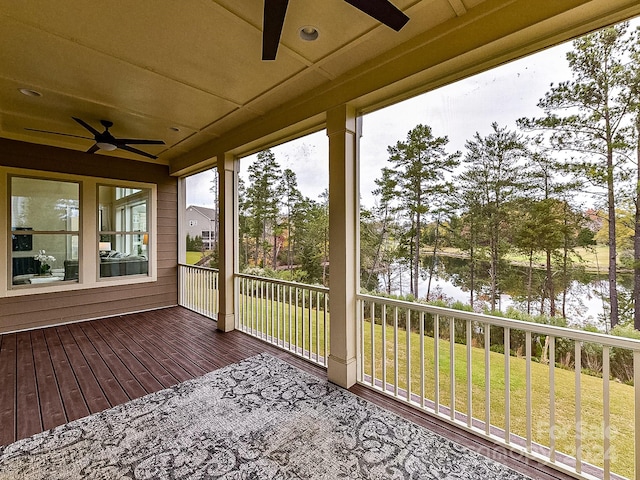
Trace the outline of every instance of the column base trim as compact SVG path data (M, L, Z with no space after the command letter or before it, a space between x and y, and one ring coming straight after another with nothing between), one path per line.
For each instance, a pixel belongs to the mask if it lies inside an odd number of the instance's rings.
M328 380L333 383L345 388L349 388L357 383L357 360L354 358L346 360L338 358L332 355L330 355L328 360L327 371Z
M217 329L224 332L228 332L235 329L235 314L225 314L227 315L218 314L217 321Z

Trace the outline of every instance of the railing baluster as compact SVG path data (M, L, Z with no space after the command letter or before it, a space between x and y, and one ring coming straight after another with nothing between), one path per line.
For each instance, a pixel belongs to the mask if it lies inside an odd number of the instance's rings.
M420 404L421 408L425 408L425 346L424 341L425 333L424 328L425 314L421 310L419 318L420 324L419 328L420 338Z
M306 346L306 301L306 297L304 288L302 291L302 348L302 353L301 351L302 356L305 356Z
M295 286L295 300L294 307L295 305L294 316L294 324L295 350L296 354L300 355L299 346L299 326L300 310L298 307L299 292L299 288Z
M532 345L532 334L528 330L526 333L526 340L525 350L526 360L525 371L526 399L526 449L530 454L532 450L532 372L531 367Z
M276 341L277 345L284 347L283 321L282 317L281 306L281 286L277 284L276 289L276 310L277 328L276 335L277 333Z
M394 329L393 333L394 339L393 351L394 355L393 363L394 375L394 396L398 397L399 386L398 371L399 373L398 364L398 314L399 314L397 306L394 306Z
M450 385L450 419L455 421L455 401L456 397L455 372L455 322L454 317L450 316L449 319L449 349L450 363L449 367Z
M386 304L382 304L382 367L382 386L383 392L387 392L387 358L386 352L387 352L386 329Z
M328 296L326 292L323 294L324 308L323 318L324 346L324 365L327 366L329 353L329 334L327 317L328 315Z
M470 320L466 320L466 351L467 373L467 427L470 428L472 427L473 410L472 406L473 396L472 357L472 323Z
M551 462L556 462L556 455L555 438L556 432L555 409L555 337L549 335L548 339L549 343L549 393L550 398L549 402L550 416L549 421L550 443L549 450L550 448L550 453L549 458Z
M634 382L634 392L635 430L634 428L635 436L635 446L634 450L635 460L635 478L640 477L640 454L639 450L640 436L640 350L635 350L633 354Z
M574 348L574 354L575 360L574 364L575 374L575 443L575 452L576 464L575 469L577 473L581 473L582 469L582 442L581 397L581 365L582 361L581 356L581 343L576 340Z
M611 472L610 437L610 349L608 346L604 346L602 351L603 359L602 375L603 383L603 452L604 456L603 461L603 480L609 480Z
M490 375L490 325L487 323L484 324L484 346L485 368L485 419L485 435L489 436L491 433L491 414Z
M433 316L434 320L434 389L435 387L434 396L434 410L437 415L440 409L440 401L439 370L439 336L440 338L439 329L439 315L437 314Z
M319 361L320 355L320 317L319 319L320 311L320 293L316 291L316 349L316 361ZM358 358L362 358L359 355Z
M408 402L411 402L411 348L411 310L407 309L405 325L406 347L406 398Z
M370 342L371 346L370 350L371 372L371 386L375 387L376 366L375 359L376 359L375 354L376 345L375 338L375 302L371 302L371 314L370 337Z
M505 395L505 403L504 414L505 418L504 439L506 444L510 443L510 328L504 328L504 373Z
M292 338L292 330L293 332L292 323L292 307L293 309L292 302L292 286L289 285L288 288L288 346L290 351L293 345Z

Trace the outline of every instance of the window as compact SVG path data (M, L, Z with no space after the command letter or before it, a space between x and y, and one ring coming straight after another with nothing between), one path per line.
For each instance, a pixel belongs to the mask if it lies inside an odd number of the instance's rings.
M203 240L207 240L210 239L210 232L208 231L202 231L202 238Z
M11 273L12 285L48 284L53 282L78 281L79 248L80 242L80 182L63 181L13 176L10 180L11 202L10 211L11 233Z
M149 188L123 188L114 186L100 185L98 189L98 203L99 207L98 224L99 274L100 278L125 276L130 275L148 275L149 253L149 208L151 193Z

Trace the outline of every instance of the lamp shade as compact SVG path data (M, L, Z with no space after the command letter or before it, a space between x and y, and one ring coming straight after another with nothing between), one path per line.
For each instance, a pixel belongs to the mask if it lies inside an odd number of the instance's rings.
M111 242L99 242L99 250L102 251L110 251L111 249Z

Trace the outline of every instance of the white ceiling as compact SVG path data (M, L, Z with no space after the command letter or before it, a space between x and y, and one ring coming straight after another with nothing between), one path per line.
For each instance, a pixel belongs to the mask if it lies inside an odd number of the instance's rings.
M94 141L27 130L34 129L84 136L89 133L71 118L77 116L102 131L101 118L114 122L111 132L117 137L162 139L167 144L138 147L159 157L153 161L119 150L107 154L168 164L175 173L193 170L219 152L248 150L322 124L326 109L347 101L367 110L434 87L605 24L640 13L636 0L392 0L411 20L397 33L341 0L290 0L276 61L261 61L262 0L192 0L184 3L171 0L104 1L68 0L61 2L0 0L0 137L85 151ZM318 28L320 35L315 42L302 41L297 31L308 24ZM43 94L39 97L24 96L18 89L27 88Z

